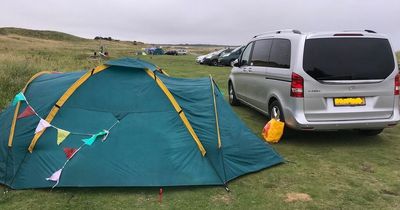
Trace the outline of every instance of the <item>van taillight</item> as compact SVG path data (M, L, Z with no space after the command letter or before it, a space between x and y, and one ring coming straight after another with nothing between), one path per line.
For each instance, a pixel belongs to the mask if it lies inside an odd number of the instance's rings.
M304 97L304 79L299 75L295 73L292 73L291 79L291 89L290 96L294 97L298 97L300 98Z
M400 91L400 73L398 73L395 78L394 87L394 95L399 95Z

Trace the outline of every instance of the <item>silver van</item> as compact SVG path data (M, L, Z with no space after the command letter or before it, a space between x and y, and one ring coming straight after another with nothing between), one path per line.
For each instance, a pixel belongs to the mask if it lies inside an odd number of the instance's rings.
M400 77L396 58L389 41L385 36L370 30L360 31L330 32L309 33L305 34L297 30L281 30L261 34L256 36L249 42L239 58L234 64L228 81L229 95L229 101L232 105L245 104L260 112L285 122L291 128L302 130L325 130L358 129L362 134L371 135L378 135L384 128L394 126L399 122L399 97Z

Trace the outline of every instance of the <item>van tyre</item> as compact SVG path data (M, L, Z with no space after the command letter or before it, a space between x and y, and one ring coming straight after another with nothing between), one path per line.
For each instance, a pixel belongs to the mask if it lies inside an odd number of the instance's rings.
M275 119L279 119L279 121L284 122L284 118L282 106L280 104L277 100L273 101L269 106L269 113L270 119L275 118Z
M229 102L232 106L236 106L240 105L240 103L238 99L237 100L236 95L234 89L234 88L231 82L229 82L228 85Z
M380 134L383 130L384 129L372 129L370 130L360 130L357 132L361 135L368 136L375 136Z

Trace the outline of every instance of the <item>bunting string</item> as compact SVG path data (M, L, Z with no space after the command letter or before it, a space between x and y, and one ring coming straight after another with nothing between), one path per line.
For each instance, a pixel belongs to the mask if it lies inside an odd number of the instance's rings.
M70 160L85 146L90 146L96 141L98 137L102 137L101 141L103 142L108 138L110 131L121 121L117 120L109 129L101 131L96 134L86 133L73 132L65 130L51 124L41 117L31 105L22 92L17 94L12 102L12 105L16 105L19 102L23 101L27 104L27 108L17 117L18 119L28 117L34 115L36 115L40 120L35 130L35 133L42 132L49 127L55 128L57 131L57 144L59 145L70 135L76 135L91 136L88 138L82 139L83 143L78 149L72 148L64 148L64 152L66 155L66 160L60 169L53 173L50 177L46 178L46 180L56 182L52 187L52 189L56 187L59 183L61 176L62 172Z
M62 172L71 159L85 146L91 146L97 138L97 137L102 136L104 136L102 140L102 142L104 142L108 136L109 132L117 123L114 124L114 125L109 128L109 130L105 130L96 134L91 137L87 139L83 139L84 143L77 149L69 148L64 148L64 153L66 154L66 158L67 158L62 167L51 175L48 179L47 177L46 180L56 182L52 187L53 190L59 183L61 176Z
M43 130L48 127L52 127L58 130L65 130L49 123L42 118L31 105L22 92L19 92L15 97L12 103L12 105L16 105L17 102L23 101L27 104L27 108L24 112L20 114L18 118L21 118L27 117L29 116L23 116L27 114L24 114L25 111L28 112L28 110L35 115L41 120L39 123L39 124L43 124L41 125L45 127L40 130L34 132L39 132L42 130ZM95 134L87 133L73 132L69 132L71 134L78 135L91 136Z
M22 92L18 94L14 97L13 103L18 100L21 101L25 101L25 102L29 108L33 113L35 115L40 119L47 123L49 126L47 127L52 127L58 130L66 131L65 129L60 128L45 121L36 111L31 105ZM95 135L96 134L90 133L84 133L71 131L67 131L71 136L71 134L74 135L91 136ZM121 121L117 120L107 131L111 130L114 127Z

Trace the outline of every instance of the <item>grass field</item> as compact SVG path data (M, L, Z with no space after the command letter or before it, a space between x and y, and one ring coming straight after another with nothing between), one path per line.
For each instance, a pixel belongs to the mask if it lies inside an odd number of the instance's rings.
M0 195L0 209L121 209L125 208L156 209L263 209L400 209L400 126L387 130L377 137L362 137L351 131L329 132L300 132L288 130L285 138L279 144L271 145L289 162L260 172L244 176L230 182L229 186L232 192L228 193L221 187L194 187L164 188L164 196L162 204L158 202L158 188L98 188L94 189L82 188L46 190L12 190ZM63 71L70 71L94 67L103 61L88 59L93 51L98 49L98 42L90 40L71 40L63 41L52 39L43 39L22 34L0 34L0 108L6 107L14 96L34 73L45 69ZM194 61L195 56L140 56L140 58L150 61L167 70L170 75L178 77L202 77L211 74L225 93L227 88L227 78L230 68L197 65ZM258 135L268 118L248 108L242 106L233 108L239 117ZM106 42L112 57L133 56L134 51L142 47L125 42ZM286 201L288 193L306 193L312 198L308 201ZM7 189L1 186L1 190Z

